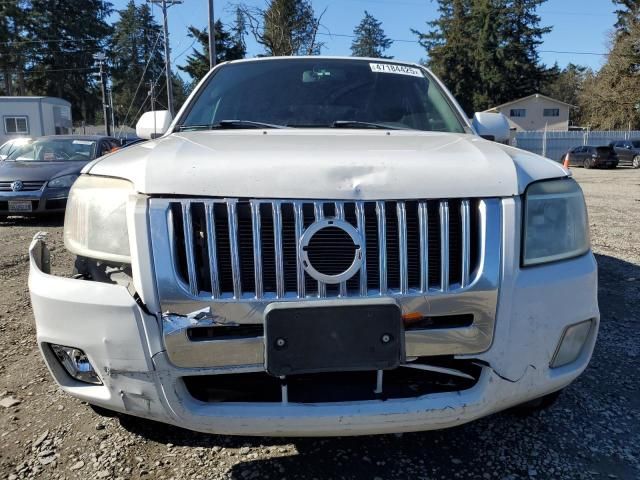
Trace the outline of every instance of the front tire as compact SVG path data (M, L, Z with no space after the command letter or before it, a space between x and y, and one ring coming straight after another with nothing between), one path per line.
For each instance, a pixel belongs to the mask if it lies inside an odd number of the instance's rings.
M640 155L637 155L633 158L632 162L632 166L635 170L636 169L640 168Z
M592 168L591 160L587 159L583 161L583 166L585 169L589 169Z

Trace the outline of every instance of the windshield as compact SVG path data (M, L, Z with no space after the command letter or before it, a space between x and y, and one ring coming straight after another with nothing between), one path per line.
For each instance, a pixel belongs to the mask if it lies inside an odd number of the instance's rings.
M304 128L323 127L348 128L369 128L382 127L464 133L464 124L437 84L420 68L389 63L344 59L276 59L263 61L232 63L221 67L200 92L178 124L179 131L220 127L237 128L257 128L257 122L266 128L280 126Z
M88 161L95 158L96 142L92 140L70 139L42 139L20 147L11 153L7 159L10 161L35 161L46 162L69 161Z

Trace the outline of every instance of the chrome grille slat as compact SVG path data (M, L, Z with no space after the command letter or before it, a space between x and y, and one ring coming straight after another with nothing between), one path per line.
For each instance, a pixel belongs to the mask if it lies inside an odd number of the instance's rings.
M440 242L441 246L440 250L441 254L441 284L440 289L444 292L448 291L449 287L449 205L447 201L441 201L439 206L440 210Z
M282 230L282 211L280 202L277 201L272 203L273 215L275 255L276 287L276 294L277 298L282 298L285 296L283 255Z
M188 273L188 281L190 293L197 296L199 293L196 274L196 265L194 252L193 235L193 224L191 212L191 203L188 201L182 204L182 217L185 245L185 250Z
M262 252L261 229L260 202L251 201L252 227L253 250L254 260L255 295L255 297L260 300L263 295L262 266Z
M242 292L239 257L238 246L238 230L237 207L237 200L229 200L227 204L229 236L231 261L231 265L233 285L233 294L234 298L238 299L242 297Z
M340 220L344 220L345 216L344 203L342 202L334 202L335 213L335 217ZM341 282L339 286L339 294L341 297L345 297L348 295L347 288L347 282Z
M362 264L360 270L359 292L360 296L366 296L368 291L367 274L367 267L366 260L367 256L366 245L365 211L365 206L364 202L360 201L356 203L356 206L357 228L362 236L363 241L361 246L362 260Z
M407 239L407 228L406 207L404 202L397 202L397 209L398 232L399 242L399 252L400 274L400 293L405 295L408 291L408 262Z
M298 241L302 236L304 229L304 224L303 203L299 202L295 202L294 205L295 225L296 247L296 253L298 258L300 258L301 252L300 242ZM297 298L303 298L306 296L305 292L306 288L305 279L305 272L301 261L296 261L297 285Z
M215 229L215 222L213 209L214 205L211 201L205 204L206 225L207 245L209 263L211 294L214 299L220 298L219 276L218 274L217 247Z
M462 260L461 287L465 287L469 284L470 270L470 228L470 202L464 199L461 203L462 238L461 254Z
M387 295L449 294L470 287L476 280L471 278L483 257L477 253L483 249L482 227L487 220L483 213L487 200L466 199L377 201L234 199L153 199L167 205L164 229L170 228L168 239L178 287L182 289L188 298L211 299L218 301L270 301L274 299L368 297ZM301 239L313 222L330 218L350 225L360 234L361 267L353 277L334 285L314 280L302 264ZM345 250L329 246L322 258L325 269L345 264ZM329 234L328 242L338 238Z
M420 292L428 292L429 286L429 255L428 257L429 249L428 245L429 241L428 236L429 232L428 223L428 206L427 202L420 202L418 207L419 225L420 272Z
M314 210L315 220L318 221L324 219L324 202L314 202ZM327 294L326 283L318 281L318 298L326 298Z
M386 258L387 254L386 247L386 221L385 202L379 200L376 204L376 209L378 229L378 244L379 266L379 286L380 294L387 294L387 262Z

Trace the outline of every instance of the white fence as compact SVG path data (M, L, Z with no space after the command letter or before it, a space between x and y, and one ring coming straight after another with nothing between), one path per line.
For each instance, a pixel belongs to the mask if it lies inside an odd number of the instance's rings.
M640 139L640 131L530 131L516 133L515 138L512 144L517 147L546 157L554 160L559 161L567 150L576 146L584 145L601 146L617 140Z

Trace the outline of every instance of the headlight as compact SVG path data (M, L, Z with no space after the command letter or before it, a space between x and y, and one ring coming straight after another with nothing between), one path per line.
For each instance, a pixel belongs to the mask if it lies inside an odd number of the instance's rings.
M75 173L71 175L67 175L58 177L53 179L48 182L47 187L50 188L70 188L78 177Z
M74 184L69 194L65 216L64 235L65 246L71 252L77 255L97 259L122 263L130 263L130 251L126 212L126 206L129 195L133 193L133 187L131 183L125 180L87 175L81 175Z
M590 241L586 208L582 191L576 182L571 179L554 180L538 182L529 186L525 194L525 199L523 257L523 265L528 266L561 260L579 256L587 252L590 247Z

